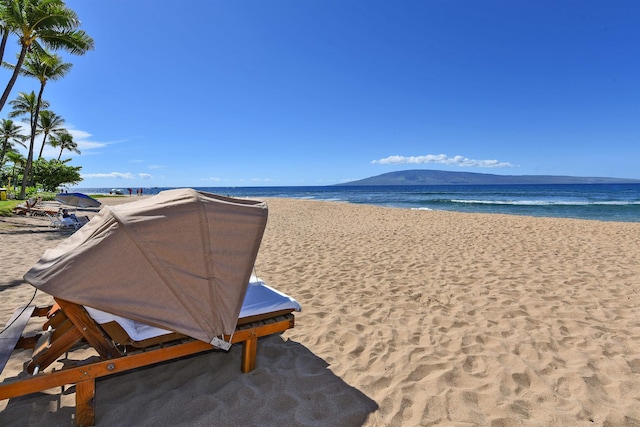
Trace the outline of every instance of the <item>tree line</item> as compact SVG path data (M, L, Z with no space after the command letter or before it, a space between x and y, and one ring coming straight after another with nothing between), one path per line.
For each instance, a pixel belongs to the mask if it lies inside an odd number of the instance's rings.
M0 119L0 182L21 182L19 198L24 199L28 188L38 183L46 190L53 191L61 184L75 184L81 181L79 172L81 168L65 165L71 159L61 160L64 150L80 153L72 136L64 126L65 120L50 108L50 103L42 97L47 83L65 77L73 66L54 52L62 50L77 55L83 55L94 47L94 40L79 28L80 21L76 13L61 0L0 0L0 61L3 67L13 71L0 100L0 113L8 102L11 108L6 118ZM38 92L20 92L15 99L7 102L19 75L37 79L39 85ZM19 51L14 65L4 60L7 42L17 40ZM60 150L57 158L47 161L42 157L44 149L47 144ZM21 118L28 127L28 134L23 134L23 127L14 122L14 118ZM16 150L18 145L28 149L26 158ZM42 139L35 161L36 139L40 134Z

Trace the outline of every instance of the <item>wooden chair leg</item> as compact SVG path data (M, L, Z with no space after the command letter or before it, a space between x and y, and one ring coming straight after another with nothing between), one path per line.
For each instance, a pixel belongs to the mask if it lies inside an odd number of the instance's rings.
M27 372L32 373L37 366L41 370L43 370L56 360L60 356L69 350L69 349L83 338L82 334L75 325L65 329L64 333L56 333L57 331L45 335L40 339L44 342L37 344L33 357L27 366ZM51 335L55 335L55 339L51 340Z
M76 326L83 336L86 341L99 353L100 357L105 360L123 356L112 341L92 319L81 305L69 302L61 299L55 298L56 302L60 305L66 317Z
M76 426L93 426L95 423L95 378L84 380L76 383Z
M250 338L243 342L242 354L241 365L241 372L245 373L249 372L255 369L256 363L257 346L258 342L258 338L254 336Z

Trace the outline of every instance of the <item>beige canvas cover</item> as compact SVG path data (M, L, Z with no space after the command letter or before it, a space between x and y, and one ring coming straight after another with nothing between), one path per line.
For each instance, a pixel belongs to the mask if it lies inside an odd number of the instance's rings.
M175 189L161 192L157 195L122 205L106 206L87 224L55 248L46 251L38 263L25 274L25 280L50 295L190 336L209 343L216 336L233 333L266 224L268 211L265 202L224 197L191 189Z

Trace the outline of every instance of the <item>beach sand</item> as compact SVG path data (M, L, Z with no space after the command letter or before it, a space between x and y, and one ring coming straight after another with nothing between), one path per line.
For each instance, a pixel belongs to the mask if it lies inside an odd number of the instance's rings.
M96 421L98 426L233 426L420 426L433 424L463 426L640 426L640 224L411 210L329 202L269 198L269 221L256 264L256 273L270 285L298 299L304 311L296 315L296 329L260 340L256 370L244 375L240 371L240 348L235 345L229 353L209 353L96 381ZM0 218L0 325L6 322L15 308L28 304L35 290L21 279L47 248L55 246L70 233L51 230L46 219ZM74 386L0 402L0 426L68 426L74 423ZM18 376L29 352L17 352L18 360L7 367L2 378ZM43 305L51 299L38 291L34 301ZM102 200L107 203L129 201L127 197Z

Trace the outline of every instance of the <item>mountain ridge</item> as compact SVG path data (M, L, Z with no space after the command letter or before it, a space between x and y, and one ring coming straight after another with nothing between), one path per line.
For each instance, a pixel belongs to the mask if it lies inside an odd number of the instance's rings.
M586 177L543 175L500 175L469 172L457 172L437 170L414 169L408 170L391 172L345 183L337 184L339 186L378 185L510 185L541 184L615 184L640 183L640 179L635 179L600 177Z

